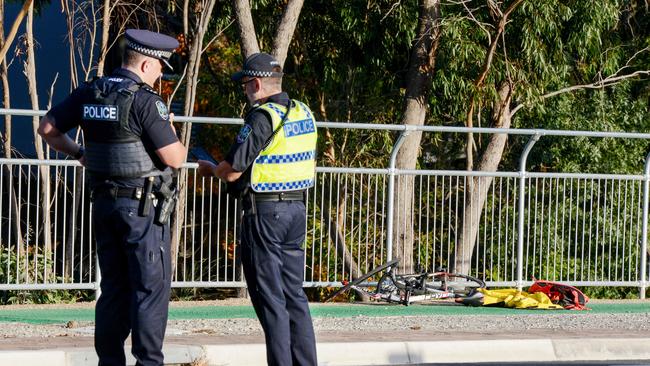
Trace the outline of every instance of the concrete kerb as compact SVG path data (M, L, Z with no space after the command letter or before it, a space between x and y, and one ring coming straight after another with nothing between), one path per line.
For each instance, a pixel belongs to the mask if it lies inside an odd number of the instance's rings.
M539 361L543 362L564 361L613 360L635 360L650 359L650 338L601 338L573 339L513 339L391 342L328 342L318 344L319 364L323 366L416 364L421 363L501 362L516 362ZM165 345L166 364L171 365L221 366L262 365L266 363L264 344L222 344L218 345ZM0 351L0 365L41 366L88 366L97 364L97 358L94 349L86 347L55 350L38 350ZM128 365L135 365L135 360L131 356L127 360Z

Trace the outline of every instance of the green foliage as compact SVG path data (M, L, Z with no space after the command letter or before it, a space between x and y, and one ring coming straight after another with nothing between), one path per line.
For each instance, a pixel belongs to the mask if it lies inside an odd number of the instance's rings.
M581 287L580 290L587 296L591 299L639 299L639 288L619 287Z
M498 44L484 87L477 90L474 83L483 69L489 45L495 34L496 16L483 4L464 5L443 2L441 9L441 38L436 57L436 73L431 85L427 124L464 125L470 99L475 95L478 99L474 125L489 126L499 84L511 77L515 85L512 106L526 104L514 117L513 127L534 128L622 131L645 131L648 117L648 85L643 80L633 79L603 90L579 90L544 99L544 94L574 85L590 84L608 76L638 70L650 65L649 51L637 53L650 44L647 10L636 0L608 0L598 3L553 0L542 2L526 1L511 14L503 38ZM319 120L383 123L397 123L402 115L405 79L418 19L418 5L415 0L397 3L393 1L354 2L313 0L304 4L285 64L285 88L292 96L303 100L311 106ZM639 155L648 147L644 142L616 142L617 147L604 140L557 139L543 138L529 156L533 169L572 171L586 165L589 172L630 172L639 170ZM198 107L208 115L241 115L245 107L243 94L228 78L240 65L241 59L236 26L225 30L205 56L199 94L206 100ZM320 142L321 165L384 167L395 137L391 133L330 130ZM462 170L465 158L464 135L423 134L421 167ZM250 2L261 48L268 53L286 2L278 0L260 0ZM228 146L237 129L231 128L209 128L199 143L218 146L218 151ZM513 138L502 160L502 170L515 169L521 149L526 140ZM231 5L220 2L215 10L212 31L220 30L232 16ZM479 141L479 155L487 140L482 136Z
M647 140L591 138L562 138L542 138L535 148L530 160L532 167L550 167L554 170L565 172L618 173L631 173L640 174L643 170L645 158L650 146ZM648 132L648 113L646 101L629 97L630 84L624 84L610 89L591 92L582 92L575 95L566 95L549 102L549 106L556 112L551 116L539 116L547 122L544 128L605 131L627 131Z
M15 291L0 291L0 304L4 305L9 304L52 304L67 303L86 302L94 300L95 292L92 290L31 290Z
M15 283L59 283L64 282L62 277L56 276L53 272L53 262L51 254L37 254L29 253L26 255L18 256L15 250L0 244L0 283L4 283L8 284ZM91 301L94 297L94 291L90 290L35 290L31 291L19 290L13 290L9 291L0 291L0 304L38 304L61 303L69 303L81 301ZM15 276L18 271L20 276Z

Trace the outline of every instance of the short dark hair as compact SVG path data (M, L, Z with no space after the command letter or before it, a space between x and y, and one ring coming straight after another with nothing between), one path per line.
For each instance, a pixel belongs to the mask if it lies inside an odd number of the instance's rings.
M126 48L123 54L123 57L122 64L126 66L137 66L137 65L142 59L145 56L138 52L132 49L128 48Z
M278 77L274 77L264 78L268 80L268 84L281 89L282 85L282 76ZM280 73L282 73L282 68L279 66L274 66L273 68L273 72Z

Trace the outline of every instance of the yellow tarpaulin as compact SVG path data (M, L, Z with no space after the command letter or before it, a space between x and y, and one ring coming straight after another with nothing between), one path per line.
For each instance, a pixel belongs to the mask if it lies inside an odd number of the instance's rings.
M547 295L542 292L536 292L532 294L514 289L502 289L490 290L482 288L478 289L483 295L483 306L502 306L511 308L528 309L564 309L562 306L553 304Z

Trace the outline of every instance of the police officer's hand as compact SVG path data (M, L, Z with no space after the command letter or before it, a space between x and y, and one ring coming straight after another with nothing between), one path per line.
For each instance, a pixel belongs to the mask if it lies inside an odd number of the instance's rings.
M198 170L197 170L199 175L203 177L209 177L216 176L215 171L217 166L211 162L203 160L198 160L197 162L199 166Z

